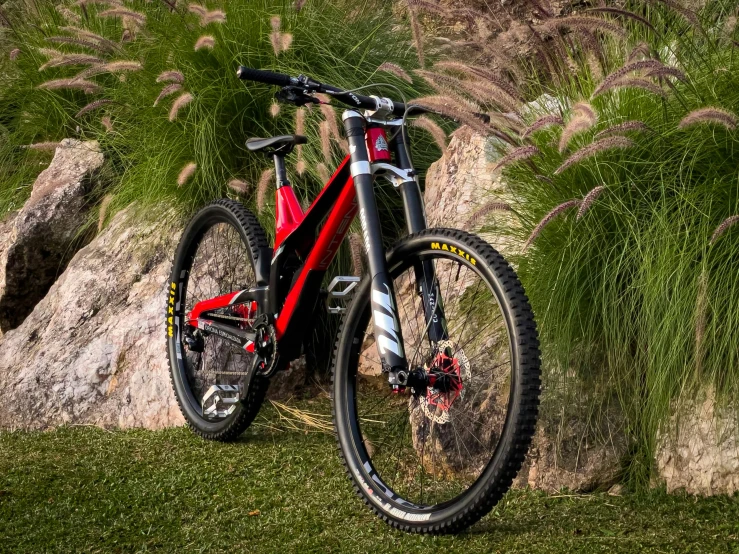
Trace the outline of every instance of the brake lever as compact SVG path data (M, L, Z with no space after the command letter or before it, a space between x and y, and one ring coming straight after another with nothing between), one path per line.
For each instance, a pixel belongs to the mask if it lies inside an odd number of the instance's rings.
M289 103L299 106L303 106L312 103L320 103L320 100L312 96L308 95L302 87L294 86L288 86L280 89L275 95L276 100L280 102Z

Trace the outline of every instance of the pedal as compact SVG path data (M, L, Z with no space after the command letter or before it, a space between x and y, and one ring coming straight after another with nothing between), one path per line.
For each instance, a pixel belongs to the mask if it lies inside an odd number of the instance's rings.
M212 419L222 419L233 413L240 399L241 387L236 385L212 385L204 395L201 403L203 412L203 416Z
M361 279L354 276L336 276L328 286L326 304L328 313L335 315L345 313L347 305Z

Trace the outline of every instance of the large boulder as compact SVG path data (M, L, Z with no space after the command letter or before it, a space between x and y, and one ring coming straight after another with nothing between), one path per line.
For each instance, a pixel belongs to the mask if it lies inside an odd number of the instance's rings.
M183 423L170 386L165 348L164 310L168 275L180 225L173 214L165 214L155 223L144 224L134 219L130 209L118 213L104 231L74 256L63 273L23 322L0 338L0 389L3 399L0 405L0 428L43 428L66 423L79 423L109 426L159 428Z
M4 227L0 247L0 331L5 332L18 326L43 297L74 254L76 248L83 245L85 239L79 235L89 206L88 198L104 160L96 141L83 142L73 139L65 139L57 149L50 165L39 176L33 186L31 197L22 208Z
M739 491L739 425L736 410L719 403L712 390L705 390L692 400L675 405L670 420L660 437L656 459L658 479L664 483L668 492L679 490L698 495L731 494Z

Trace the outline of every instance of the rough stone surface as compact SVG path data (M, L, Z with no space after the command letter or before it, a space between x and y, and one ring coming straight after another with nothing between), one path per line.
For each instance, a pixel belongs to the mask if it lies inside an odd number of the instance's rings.
M519 246L511 237L484 231L490 228L491 222L506 228L516 224L510 213L502 211L492 211L485 217L479 217L479 211L491 203L507 203L508 195L499 171L493 170L501 155L495 139L488 139L463 127L453 134L444 156L430 166L427 172L424 200L429 227L451 227L463 229L480 235L503 254L518 250Z
M739 445L736 440L739 435L739 421L736 411L725 407L719 407L713 391L705 391L696 399L677 406L665 431L661 437L656 458L659 479L665 483L668 492L679 490L698 495L731 494L739 491Z
M0 427L41 429L61 424L79 423L109 426L159 428L183 423L170 383L165 350L163 308L166 303L166 283L180 225L173 225L171 214L155 224L132 224L130 211L119 212L101 234L76 254L60 277L21 325L0 337L0 388L3 398L0 408Z
M104 161L97 142L82 142L72 139L65 139L57 149L51 164L39 176L34 184L30 199L12 220L12 225L3 230L4 243L0 248L0 330L6 331L19 325L44 295L74 253L75 246L81 246L83 241L78 235L88 206L87 195L92 187L97 173Z

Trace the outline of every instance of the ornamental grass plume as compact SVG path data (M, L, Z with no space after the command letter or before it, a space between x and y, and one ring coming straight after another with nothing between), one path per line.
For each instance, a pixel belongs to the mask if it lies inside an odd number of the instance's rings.
M99 211L97 228L97 232L100 233L103 229L109 206L114 198L112 194L106 194L103 198L100 204Z
M299 12L303 8L306 3L307 0L296 0L294 4L294 9Z
M221 24L226 22L226 13L221 10L211 10L201 17L201 25L205 26L212 23L221 23Z
M711 246L731 227L739 222L739 215L735 215L727 218L715 229L712 235L710 241Z
M700 21L696 13L689 9L685 8L676 2L669 0L647 0L648 3L655 4L659 3L663 4L681 16L685 21L689 23L694 27L700 27Z
M101 120L101 122L105 129L107 133L112 132L113 128L113 125L110 117L108 116L104 116Z
M389 73L394 75L400 79L409 83L412 84L412 78L403 68L396 64L391 62L385 62L378 66L377 70Z
M512 149L503 157L499 160L497 164L493 167L492 171L495 171L508 164L527 159L540 154L541 152L538 147L531 145L527 146L524 146Z
M276 102L272 102L270 106L269 111L270 115L274 118L278 116L280 112L280 105Z
M423 33L416 13L410 1L406 1L408 15L410 23L414 45L416 49L418 61L421 68L425 66L423 37Z
M641 57L649 59L651 56L651 49L650 45L646 42L638 42L632 49L629 54L627 58L627 64L635 61L639 61Z
M69 21L76 23L81 23L81 17L77 14L65 6L60 5L56 7L57 12L64 18Z
M546 226L561 213L573 207L580 205L581 201L574 199L565 202L559 205L549 212L535 227L525 243L523 247L523 251L526 251L533 242L541 233Z
M327 104L320 104L319 107L321 112L328 125L330 133L335 139L340 141L342 139L337 122L337 118L336 113L333 107Z
M458 99L447 96L428 96L412 100L410 104L421 106L445 116L453 119L460 123L468 126L472 129L484 135L491 135L491 128L473 113L478 112L482 109L470 109L469 103L464 103Z
M15 48L10 51L9 56L9 60L13 61L17 60L21 52L20 48Z
M560 127L564 123L561 117L557 115L551 114L540 117L529 126L525 128L520 138L526 138L533 133L550 126L559 125Z
M73 37L61 36L46 37L47 42L62 44L69 44L82 47L102 53L110 53L111 49L108 47L92 41Z
M241 196L246 196L249 191L249 185L244 181L237 179L233 179L228 182L227 186L236 193Z
M98 13L98 16L103 17L116 17L127 18L134 21L138 24L142 25L146 23L146 17L144 14L120 7L117 8L109 9Z
M266 169L261 176L257 186L257 209L260 214L263 212L266 204L266 198L269 187L273 177L274 171L273 169Z
M421 115L410 124L414 127L422 129L429 133L441 151L443 156L446 152L447 147L446 138L447 140L446 132L434 121L426 115Z
M207 9L203 6L195 3L190 3L187 8L190 13L193 13L202 17L203 16L207 13Z
M321 148L323 156L326 162L330 163L332 157L330 141L330 131L329 124L326 120L319 122L319 131L321 144Z
M492 213L497 212L511 212L512 210L511 206L504 202L498 202L494 201L486 204L476 210L465 224L465 228L472 230L475 230L479 224L483 220Z
M274 53L276 56L280 54L282 45L281 42L281 34L277 31L272 31L270 34L270 41L273 48Z
M61 142L47 141L49 142L42 142L28 145L24 147L30 150L43 151L52 151L56 149L61 146Z
M646 79L635 77L625 77L610 83L607 87L603 87L598 93L599 95L607 91L619 88L635 88L642 89L662 97L666 97L666 93L661 87Z
M699 124L716 124L724 126L727 129L733 131L737 126L738 121L736 115L724 109L713 107L706 107L691 112L680 121L678 128L682 129Z
M614 7L596 7L585 10L585 13L603 13L620 16L636 21L640 23L659 36L657 29L645 18L631 11Z
M626 39L626 33L625 29L612 21L595 17L573 15L559 18L553 18L539 25L536 29L551 35L555 32L563 28L584 29L590 31L599 31L613 36L619 39Z
M474 82L455 78L448 75L436 73L425 70L416 70L415 73L419 75L428 83L440 93L450 95L457 96L460 90L472 97L478 102L485 104L493 103L504 109L509 110L514 112L518 109L520 102L516 99L509 96L506 91L489 82L479 81Z
M493 73L484 67L468 65L460 62L452 61L441 61L434 64L434 68L445 70L457 71L466 75L474 80L484 79L502 90L512 98L520 101L522 98L520 92L507 80Z
M606 90L610 89L615 83L620 81L631 73L638 71L649 71L659 69L665 67L663 63L657 60L649 59L629 62L617 70L607 76L596 88L591 97L594 98Z
M330 175L327 166L323 162L317 163L316 170L319 175L320 181L324 183L328 182Z
M106 99L99 99L88 104L82 108L76 113L75 117L80 117L105 105L112 103L112 100Z
M102 87L93 82L82 79L54 79L41 84L36 88L50 90L73 89L81 90L87 94L95 93L101 91Z
M164 87L154 102L153 106L156 107L160 101L168 96L180 91L183 89L182 85L178 83L171 83Z
M66 26L58 28L62 31L73 34L77 38L84 40L91 40L100 44L112 51L120 50L120 46L113 41L86 29L73 26Z
M87 54L65 54L61 56L53 58L40 66L38 70L41 72L49 68L60 67L64 67L72 65L94 65L103 64L104 60L98 57Z
M574 114L579 117L583 117L589 120L594 125L597 121L598 117L595 110L589 103L580 101L576 103L572 108Z
M597 139L613 135L617 135L633 131L653 131L650 127L643 122L638 120L631 120L611 126L597 133L594 138Z
M585 159L606 151L616 149L624 149L635 145L632 140L622 136L613 136L598 140L578 150L563 162L560 167L555 170L554 174L560 174L568 168L580 162Z
M578 220L582 218L585 214L592 206L595 201L601 194L605 190L605 186L601 185L595 187L590 191L587 194L582 200L580 206L578 210L576 219Z
M283 52L289 50L292 44L293 40L293 35L290 33L283 33L280 37L280 51Z
M182 187L182 186L186 184L194 174L198 166L193 162L189 162L183 167L178 176L177 180L178 186Z
M177 118L178 114L181 108L182 108L191 102L193 98L192 94L185 92L178 97L173 104L169 113L169 121L174 122Z
M364 249L363 240L359 233L352 233L349 237L349 241L353 272L356 277L362 277L364 265L363 262L363 253Z
M213 49L215 45L215 37L208 35L203 35L199 37L194 46L194 50L198 51L202 49Z
M650 70L646 73L646 77L656 78L660 78L673 77L683 82L687 82L687 76L681 71L676 68L668 66L663 66L662 68L658 68Z
M124 72L129 72L138 71L144 68L140 62L124 60L119 60L106 63L102 66L105 72L113 73Z
M582 116L578 116L571 119L565 127L561 135L559 143L559 152L561 153L565 151L573 137L592 128L595 123L593 120Z
M165 82L172 82L182 84L185 80L184 76L180 71L174 70L168 70L160 73L156 79L156 83Z

